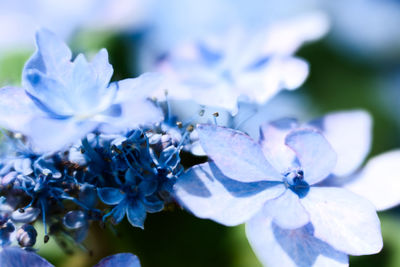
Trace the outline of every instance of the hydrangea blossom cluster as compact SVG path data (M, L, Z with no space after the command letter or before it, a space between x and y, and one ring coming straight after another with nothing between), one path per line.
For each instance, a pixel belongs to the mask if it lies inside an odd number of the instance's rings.
M377 211L395 206L400 202L396 188L382 192L385 196L370 193L382 183L390 183L397 177L389 175L379 182L374 177L379 170L390 170L400 156L378 156L359 169L369 151L371 139L371 117L364 111L338 112L305 124L289 118L271 122L260 121L260 141L256 141L243 131L238 131L234 111L241 96L248 102L260 104L282 89L296 89L304 80L308 71L306 62L291 55L303 41L314 38L321 34L306 26L300 37L295 27L286 25L285 37L297 33L283 52L274 42L274 28L254 41L238 65L233 64L243 42L228 42L236 47L220 47L217 54L207 46L195 44L190 51L196 51L191 58L166 57L161 64L174 69L172 73L163 69L164 74L146 73L136 78L110 82L114 70L108 61L107 51L103 48L90 62L81 54L72 59L71 50L52 33L44 29L37 32L36 39L37 50L24 66L21 87L5 87L0 90L0 125L5 128L0 164L0 263L7 266L53 266L37 255L34 246L39 237L46 243L50 238L70 237L78 244L84 241L92 223L118 224L126 217L132 227L144 228L147 214L162 211L166 205L180 205L198 217L210 219L230 227L245 223L247 236L260 261L269 266L344 266L348 264L348 256L378 253L383 245ZM175 86L179 92L203 105L187 120L181 122L170 106L177 93L170 93ZM103 259L95 266L140 266L138 258L131 253L121 253ZM201 164L183 165L181 160L199 145L208 159ZM218 113L208 116L214 105L224 110L231 116L221 125L217 119ZM151 98L168 87L167 100ZM44 224L44 236L37 236L36 222ZM354 130L343 138L350 124Z

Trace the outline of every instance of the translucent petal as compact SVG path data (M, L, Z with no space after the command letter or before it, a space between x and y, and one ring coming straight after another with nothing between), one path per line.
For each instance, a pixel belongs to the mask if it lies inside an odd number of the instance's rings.
M25 132L25 127L30 120L37 114L42 114L42 111L38 108L35 105L32 101L26 94L24 89L16 87L5 87L0 89L0 126L10 130L17 131Z
M400 204L400 174L396 171L400 162L400 150L395 150L381 154L370 159L360 173L356 174L355 177L342 186L357 194L366 198L372 202L378 211L389 209Z
M285 137L290 131L298 126L297 120L293 119L282 119L270 123L264 124L260 127L260 138L259 142L262 149L266 158L272 165L276 169L281 173L285 173L290 168L291 168L296 158L295 153L289 147L285 145Z
M37 50L33 56L29 59L24 68L24 72L30 69L36 69L44 73L58 73L62 72L66 62L70 60L72 55L67 45L61 40L53 33L45 29L40 29L36 34L36 42Z
M24 250L18 247L5 247L0 250L0 262L2 267L27 267L25 266L34 267L52 267L53 265L46 261L46 260L35 253L30 251Z
M372 118L366 111L358 110L354 111L347 111L331 113L318 120L311 122L311 125L316 126L324 135L332 146L338 157L337 164L333 171L334 175L341 176L349 175L358 169L367 155L371 147L372 129Z
M290 190L286 190L283 194L277 197L266 202L263 208L264 215L273 219L273 222L277 224L280 227L286 229L293 229L298 228L303 226L309 222L309 216L307 212L300 203L299 198L295 193Z
M329 143L319 132L309 129L295 129L286 136L285 142L296 154L299 161L300 161L301 167L304 173L304 178L307 183L311 185L320 181L327 177L332 171L336 164L336 155Z
M63 221L64 225L68 228L72 229L76 229L81 227L87 224L87 219L84 212L82 211L70 211L64 216Z
M201 124L197 126L197 130L200 142L204 150L207 154L224 174L232 179L244 182L267 181L282 181L281 175L267 162L259 145L248 136L241 132L235 130L214 125Z
M261 209L267 200L277 197L285 191L285 186L281 183L264 181L264 182L243 183L230 179L221 173L214 163L205 163L192 168L180 177L174 187L174 190L179 202L197 217L211 219L219 223L229 226L233 226L243 223L248 220Z
M314 237L312 225L308 224L301 228L291 230L283 229L272 222L272 220L265 217L260 213L246 224L246 234L250 244L258 258L265 266L274 267L279 267L283 266L288 267L342 267L348 266L348 258L346 254L337 251L326 243Z
M120 189L108 187L102 187L104 188L99 188L97 189L98 195L101 201L106 204L109 205L116 205L120 203L126 196Z
M132 226L139 227L143 229L144 227L144 222L146 218L146 209L141 201L136 200L134 201L130 201L127 207L127 216L128 220Z
M373 205L368 201L362 197L341 188L311 187L306 197L300 200L302 204L309 214L311 222L315 230L314 236L326 242L336 249L351 255L357 255L374 254L379 252L383 246L380 228L380 222Z
M27 131L25 132L28 136L33 145L34 150L40 152L52 152L60 150L65 148L66 146L74 143L81 138L94 129L98 124L95 122L86 122L78 123L72 120L57 120L46 118L36 118L27 125Z
M113 68L108 59L108 54L107 50L103 48L96 55L91 62L91 66L94 70L95 73L97 77L97 81L98 85L102 88L106 88L108 85L112 76L113 72Z
M131 267L141 267L138 257L130 253L119 253L121 254L117 254L104 258L97 264L93 267L114 267L118 266Z

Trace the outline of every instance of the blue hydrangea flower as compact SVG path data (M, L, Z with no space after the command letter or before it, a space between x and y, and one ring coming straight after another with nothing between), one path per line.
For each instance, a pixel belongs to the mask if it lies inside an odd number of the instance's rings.
M291 130L283 139L279 134L277 139L263 132L259 145L245 134L234 130L213 125L199 125L197 129L202 147L213 162L195 166L179 179L176 185L176 194L181 203L198 217L211 219L226 225L235 225L247 222L247 236L256 253L262 262L269 266L281 266L278 259L285 258L288 266L321 266L327 262L338 265L347 263L347 254L354 255L371 254L379 252L382 246L382 238L380 232L380 224L374 206L365 199L344 189L332 187L315 186L331 174L336 164L336 154L323 136L316 130L303 128ZM271 248L277 248L274 253L270 253Z
M146 99L152 90L157 89L161 82L160 76L153 74L147 74L135 79L127 79L117 82L109 83L114 70L108 62L107 50L103 49L89 63L81 53L71 62L72 54L68 47L52 33L43 29L36 33L37 52L27 61L23 71L23 88L6 88L0 91L1 98L5 99L0 106L1 124L8 129L21 132L27 135L37 150L46 151L53 151L61 149L67 145L75 142L90 132L100 127L102 131L119 132L143 124L153 123L162 120L162 114L153 104Z
M254 32L235 29L225 35L204 38L200 41L196 41L179 46L157 63L156 69L166 74L170 81L168 90L172 99L190 99L204 105L222 107L232 111L236 111L238 98L257 103L264 103L281 90L286 89L292 90L298 88L304 81L308 74L308 66L305 61L293 56L294 52L306 41L317 39L325 33L327 28L326 21L320 17L308 17L297 19L287 23L272 25L264 31ZM157 97L161 100L163 92L160 91Z

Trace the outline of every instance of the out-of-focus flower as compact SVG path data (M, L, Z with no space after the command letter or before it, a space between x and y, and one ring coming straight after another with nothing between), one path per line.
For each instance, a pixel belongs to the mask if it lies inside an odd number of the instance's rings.
M155 69L165 74L168 78L168 98L173 99L191 99L200 104L208 106L222 107L235 112L237 108L238 99L263 104L281 90L286 89L292 90L298 88L304 81L308 74L308 66L306 62L293 56L294 52L305 42L320 38L327 31L328 25L325 17L320 14L315 14L283 22L277 23L262 31L255 32L238 30L233 30L225 36L211 37L178 46L156 63ZM163 99L164 89L156 94L156 98Z
M152 74L145 74L135 79L127 79L109 84L113 71L112 67L108 62L108 56L105 49L101 50L90 63L80 54L71 62L71 50L52 33L46 30L41 30L36 34L37 51L26 64L23 73L23 88L7 88L0 90L1 97L3 100L0 107L1 123L6 128L26 134L33 144L35 149L41 151L55 151L63 148L67 145L75 142L91 131L99 127L104 131L119 132L143 124L156 122L162 119L162 113L146 98L154 88L160 85L160 77Z
M2 267L24 267L28 266L37 267L53 267L53 265L35 253L30 251L25 250L17 247L5 247L0 249L0 261Z

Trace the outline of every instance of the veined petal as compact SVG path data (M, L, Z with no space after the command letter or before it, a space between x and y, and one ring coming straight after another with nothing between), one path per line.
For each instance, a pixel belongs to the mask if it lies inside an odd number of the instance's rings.
M180 203L196 216L202 218L211 219L219 223L229 226L233 226L243 223L248 220L259 211L267 200L277 197L284 192L285 188L282 183L264 181L264 182L243 183L231 179L225 176L217 167L214 163L204 163L193 167L179 178L174 187L175 193Z
M24 267L28 266L33 267L52 267L54 266L43 258L36 254L36 253L25 250L18 247L5 247L0 249L0 262L2 267Z
M329 244L336 249L351 255L357 255L374 254L379 252L383 245L380 227L380 222L373 205L365 199L344 189L340 188L311 187L306 197L300 200L305 209L307 210L310 216L310 220L315 230L313 235Z
M299 228L303 226L309 222L309 216L307 212L301 204L299 198L295 193L290 190L286 190L283 194L277 197L266 202L263 211L266 216L271 217L274 223L275 223L280 227L286 229L292 229Z
M222 172L229 178L243 182L270 181L282 181L281 174L273 168L265 158L259 145L248 136L241 132L235 130L214 125L201 124L197 126L198 136L203 149L206 153L215 163Z
M320 119L310 123L313 126L317 127L327 139L338 156L337 164L333 171L333 175L342 176L349 175L358 169L367 155L371 147L372 129L372 118L366 111L360 110L355 110L353 111L336 112L327 115Z
M126 196L122 191L116 188L106 187L102 187L104 188L99 188L97 189L98 195L101 201L106 204L109 205L116 205L120 203Z
M108 54L107 50L103 48L96 55L91 62L91 66L96 74L97 78L97 82L100 87L105 89L108 85L112 76L113 72L113 68L108 59Z
M286 172L293 164L296 158L296 154L289 147L285 145L285 138L287 134L298 126L297 120L293 119L282 119L273 122L261 125L260 130L260 138L259 142L262 149L266 158L272 165L277 170L282 173Z
M296 154L299 161L300 161L301 167L304 173L304 178L307 183L311 185L320 181L327 177L332 171L336 164L336 154L326 139L317 131L310 129L295 129L286 136L285 142Z
M281 228L273 223L271 219L267 218L260 212L246 224L246 234L250 244L258 258L265 266L274 267L279 267L283 266L288 267L327 267L343 267L348 266L348 259L347 255L341 252L337 251L326 243L318 239L313 236L313 228L310 223L301 228L289 230Z
M119 253L102 259L99 263L94 266L95 267L114 267L118 266L131 267L141 267L138 257L130 253Z
M357 194L364 197L372 202L378 211L389 209L400 204L400 175L396 171L400 162L400 150L395 150L381 154L370 159L360 173L356 174L354 178L344 184L343 187L344 187Z

